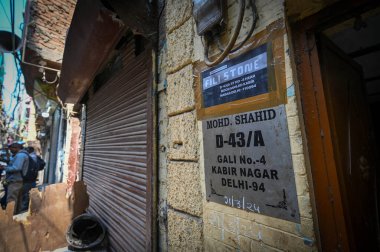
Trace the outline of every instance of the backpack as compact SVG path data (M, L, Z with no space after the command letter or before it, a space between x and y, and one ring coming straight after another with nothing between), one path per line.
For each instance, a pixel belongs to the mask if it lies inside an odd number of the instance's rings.
M37 168L39 171L44 169L44 168L46 164L44 160L39 156L37 156Z
M27 170L22 172L23 181L26 182L32 182L36 181L38 174L38 168L37 164L30 155L28 155L29 161L28 169Z

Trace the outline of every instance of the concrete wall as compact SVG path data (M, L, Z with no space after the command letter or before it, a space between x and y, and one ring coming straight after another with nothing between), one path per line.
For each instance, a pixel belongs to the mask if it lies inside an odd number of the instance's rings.
M161 41L159 55L159 152L159 184L160 188L159 211L160 249L172 251L230 251L234 250L249 251L304 251L317 250L307 175L305 164L304 145L300 123L300 110L297 104L296 91L293 80L288 47L288 36L284 35L287 96L286 110L293 162L301 220L299 224L244 211L206 201L205 192L201 123L196 116L194 90L195 82L193 73L195 63L203 60L203 48L201 40L196 31L190 0L183 1L167 0L160 21L166 25L160 29ZM273 22L285 17L284 2L279 0L256 0L259 17L255 34ZM237 1L229 1L228 27L229 33L237 16ZM243 28L237 41L242 40L250 27L251 16L244 18Z

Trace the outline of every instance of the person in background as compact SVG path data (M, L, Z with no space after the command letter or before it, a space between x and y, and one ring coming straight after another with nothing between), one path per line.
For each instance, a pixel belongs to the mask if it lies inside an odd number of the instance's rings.
M15 201L14 215L20 213L22 204L22 192L23 184L22 171L28 169L29 161L29 156L27 151L23 149L22 145L18 143L12 143L9 147L13 157L7 166L1 165L0 167L0 171L5 170L6 174L7 195L6 202L7 204L12 201Z
M6 175L4 170L0 171L0 204L2 209L5 210L6 208L7 189L6 183L5 180L5 175ZM6 146L8 147L2 150L1 149L0 163L0 167L1 165L5 166L9 163L10 159L10 155L8 149L9 146Z
M25 148L27 149L26 150L35 162L37 162L37 153L36 155L34 147L30 146Z
M22 200L22 204L21 211L27 211L29 207L30 193L30 191L31 189L36 187L36 179L38 178L33 178L30 180L24 180L23 183L22 195L23 193ZM36 164L37 164L37 156L33 147L30 146L26 148L26 150L29 154L29 155Z
M0 204L2 209L5 210L6 206L6 187L4 182L5 180L5 171L0 171Z

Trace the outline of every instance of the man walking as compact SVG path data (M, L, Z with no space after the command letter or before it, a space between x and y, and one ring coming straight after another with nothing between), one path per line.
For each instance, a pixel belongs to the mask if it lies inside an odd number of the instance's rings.
M20 212L22 204L22 193L23 183L22 172L28 170L29 160L28 152L22 149L22 145L18 143L13 143L9 147L13 157L7 166L0 166L0 171L5 169L6 173L7 193L7 197L6 202L8 203L12 201L16 201L15 202L14 214L18 214Z

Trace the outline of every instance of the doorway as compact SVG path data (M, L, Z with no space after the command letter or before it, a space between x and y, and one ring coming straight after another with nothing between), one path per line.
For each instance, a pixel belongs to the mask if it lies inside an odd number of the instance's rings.
M351 6L347 4L346 8L335 11L333 6L299 23L292 26L299 85L307 139L314 190L317 226L322 251L377 251L379 236L378 184L379 178L379 154L377 143L380 138L379 112L380 96L380 73L378 64L380 57L380 35L377 31L380 26L380 8L367 5Z

